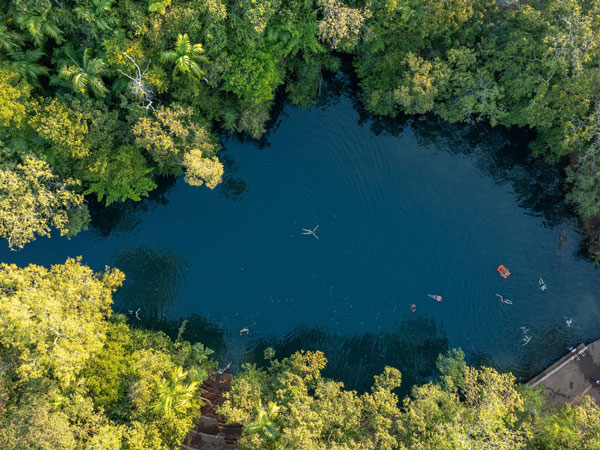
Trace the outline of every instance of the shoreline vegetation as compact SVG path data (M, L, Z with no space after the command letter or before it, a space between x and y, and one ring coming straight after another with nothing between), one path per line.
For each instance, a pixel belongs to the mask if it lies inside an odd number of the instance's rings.
M222 179L224 168L218 157L219 145L215 129L260 138L266 131L276 94L284 94L294 105L313 106L322 88L324 74L339 71L342 57L350 58L358 80L360 101L372 115L391 117L432 113L449 122L485 123L495 126L532 128L537 134L530 147L532 154L554 164L567 161L565 199L573 204L587 234L590 252L598 261L600 230L600 172L597 161L600 150L600 39L600 6L597 1L429 0L228 0L63 0L8 0L0 15L0 217L0 235L14 251L55 228L69 237L86 228L90 219L85 196L94 196L106 205L130 199L136 202L156 188L157 176L183 176L190 185L214 188Z
M202 394L198 389L202 382L217 375L217 365L206 347L181 340L185 323L174 340L160 332L137 329L128 325L124 316L112 313L112 296L125 279L119 270L106 268L103 273L95 273L78 259L68 259L65 263L49 267L0 264L0 447L7 450L71 450L80 449L127 450L179 450L194 422L201 417ZM235 376L231 388L218 412L230 423L242 425L242 433L237 444L239 449L373 449L564 449L591 450L600 448L600 408L587 396L558 410L537 390L516 383L513 375L485 367L468 367L461 350L452 350L436 359L439 374L426 384L413 386L409 396L401 400L395 392L403 380L399 369L388 367L374 378L371 390L360 394L320 375L327 362L324 353L299 351L279 361L271 348L265 350L266 369L247 364Z
M449 122L475 122L535 129L531 153L553 164L568 160L566 200L574 204L587 232L595 260L600 260L600 44L600 2L575 0L51 0L5 0L0 11L0 235L14 251L55 228L68 237L87 228L90 218L85 195L107 204L149 196L159 176L183 176L187 184L215 188L224 175L215 128L259 138L265 134L276 93L284 93L293 105L314 106L325 73L339 71L342 56L351 57L364 107L375 116L434 114ZM118 269L95 273L75 258L53 267L0 265L0 447L9 450L178 449L201 410L198 386L218 368L203 344L168 337L163 333L131 328L122 315L112 313L112 295L125 278ZM390 367L374 379L372 391L360 394L320 375L327 361L321 352L300 352L279 361L269 349L267 369L246 366L235 378L230 395L220 411L228 420L244 425L239 447L243 449L600 449L600 409L587 397L556 412L538 392L516 384L513 375L467 366L459 349L439 358L440 377L414 389L401 403L394 391L401 383L401 371Z

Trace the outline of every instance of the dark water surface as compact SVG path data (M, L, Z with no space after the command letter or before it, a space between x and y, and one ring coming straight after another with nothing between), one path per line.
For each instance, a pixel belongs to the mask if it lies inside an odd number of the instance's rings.
M300 348L325 350L330 362L328 374L344 380L348 386L363 389L387 363L403 370L405 388L433 375L436 355L455 345L463 348L472 363L490 365L527 377L580 341L599 337L600 278L593 264L579 256L581 237L573 219L563 212L559 171L527 158L527 139L522 134L478 126L450 125L431 119L423 121L377 121L360 114L348 93L335 91L335 82L323 106L305 110L286 105L267 138L260 143L226 139L221 157L227 163L224 184L214 191L189 186L179 179L140 204L117 205L94 214L94 228L69 241L58 236L39 240L17 253L2 249L0 257L3 262L50 264L65 262L65 257L83 255L83 261L99 271L106 265L120 267L128 278L116 297L116 310L140 310L143 323L172 330L179 319L189 317L186 337L201 340L216 349L224 361L260 360L263 347L274 345L280 357ZM513 274L502 280L495 268L504 263ZM301 229L318 226L319 239L301 234ZM532 341L523 347L521 325L529 328ZM512 300L512 305L501 304L496 292ZM431 293L444 296L441 304L426 296ZM539 276L548 283L544 293L538 287ZM565 326L565 316L573 319L573 328ZM238 334L243 327L250 330L249 336Z

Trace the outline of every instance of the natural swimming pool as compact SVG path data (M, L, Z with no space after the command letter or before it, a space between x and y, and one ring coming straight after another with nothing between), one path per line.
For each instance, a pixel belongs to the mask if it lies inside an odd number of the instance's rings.
M2 262L53 264L78 255L97 271L108 265L122 268L128 279L116 297L116 309L126 312L140 309L141 324L173 328L167 322L189 317L187 335L216 348L222 361L258 360L265 345L275 346L280 357L298 349L323 349L330 362L329 374L347 382L349 387L363 388L387 364L402 369L405 388L431 375L437 355L451 347L462 346L471 362L488 364L524 376L531 375L576 343L598 337L600 279L594 264L578 255L582 236L561 202L560 171L528 158L527 139L522 133L473 125L450 125L434 119L382 121L363 115L350 94L333 88L321 106L306 110L286 105L265 140L247 143L234 138L224 138L225 181L215 191L187 186L182 179L163 183L162 190L137 205L129 203L94 212L93 228L69 241L58 236L36 241L17 253L1 249ZM502 263L513 273L505 280L495 270ZM302 228L312 229L318 224L317 237L302 234ZM531 341L525 346L521 327L527 327ZM546 292L539 289L540 276L548 283ZM512 300L511 305L501 303L496 293ZM428 294L443 295L442 303L429 298ZM566 327L566 318L573 318L573 327ZM248 335L238 332L248 327Z

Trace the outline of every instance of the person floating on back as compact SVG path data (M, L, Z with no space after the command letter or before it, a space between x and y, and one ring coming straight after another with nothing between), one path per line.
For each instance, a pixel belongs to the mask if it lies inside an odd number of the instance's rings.
M316 233L319 226L318 224L314 229L310 230L311 229L302 229L302 233L300 234L306 235L310 235L314 236L317 240L319 239Z
M546 291L547 287L547 286L543 279L540 277L538 281L540 290L545 291Z
M428 294L428 296L439 302L442 302L443 299L442 296L438 295L430 294Z
M416 305L414 304L412 304L410 308L413 313L416 312Z

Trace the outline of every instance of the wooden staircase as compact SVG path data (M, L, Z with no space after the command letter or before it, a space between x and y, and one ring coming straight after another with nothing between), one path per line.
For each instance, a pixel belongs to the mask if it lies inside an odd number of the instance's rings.
M224 403L224 393L230 391L233 374L225 373L216 376L205 381L200 387L201 397L205 404L202 408L202 416L190 432L187 439L182 446L182 450L231 450L236 449L236 442L242 431L241 426L237 425L229 425L225 424L225 420L216 414L216 409Z

